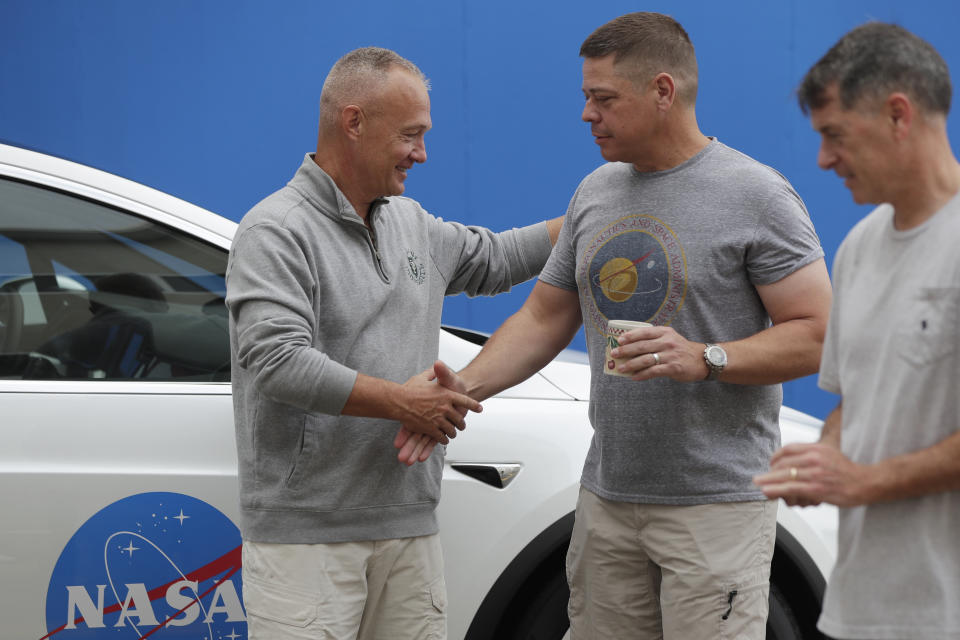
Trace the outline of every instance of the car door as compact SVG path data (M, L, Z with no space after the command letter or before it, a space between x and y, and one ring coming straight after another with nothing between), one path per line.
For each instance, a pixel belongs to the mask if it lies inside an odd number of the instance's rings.
M236 527L236 482L224 279L229 238L195 233L190 224L149 206L59 178L22 171L0 177L0 520L0 628L2 637L45 638L143 637L162 629L165 637L245 637L245 621L239 597L239 533Z

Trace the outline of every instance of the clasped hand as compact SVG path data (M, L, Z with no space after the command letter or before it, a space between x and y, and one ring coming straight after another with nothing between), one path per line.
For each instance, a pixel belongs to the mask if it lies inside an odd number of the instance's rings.
M866 491L871 483L871 466L853 463L836 446L820 443L796 443L785 446L772 456L770 471L755 477L754 481L769 499L782 498L789 506L815 506L824 501L844 508L869 502Z
M394 446L399 450L398 459L408 465L427 460L438 442L446 445L450 438L456 437L456 431L466 428L465 417L468 411L481 412L482 405L466 395L466 386L459 377L442 362L438 360L433 367L411 378L404 386L410 389L417 400L411 417L404 421L394 440Z

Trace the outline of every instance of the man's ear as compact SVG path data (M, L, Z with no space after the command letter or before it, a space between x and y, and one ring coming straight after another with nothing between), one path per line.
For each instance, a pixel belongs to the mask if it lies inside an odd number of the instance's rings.
M896 92L888 96L884 104L885 114L889 123L893 129L895 138L900 140L906 137L909 133L915 114L915 108L908 96L901 92Z
M356 105L347 105L341 110L340 117L340 125L345 134L349 137L354 138L361 136L364 131L366 122L365 115L360 107Z
M653 80L653 85L656 92L658 108L664 111L669 109L675 101L676 95L676 87L674 79L669 73L661 72Z

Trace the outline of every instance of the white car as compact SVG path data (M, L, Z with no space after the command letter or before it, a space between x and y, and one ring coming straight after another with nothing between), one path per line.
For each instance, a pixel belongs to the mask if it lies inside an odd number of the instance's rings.
M156 638L239 639L248 636L241 595L236 466L223 276L235 223L157 191L78 164L0 144L0 598L0 637L20 639ZM592 432L587 418L588 366L560 358L528 381L491 399L448 450L439 512L447 573L449 636L453 639L563 638L567 632L564 561L582 465ZM768 638L783 640L818 637L814 628L825 583L835 555L836 512L828 507L800 511L780 506ZM452 328L439 335L441 358L457 369L476 355L484 336ZM786 408L780 413L784 442L815 440L820 422Z

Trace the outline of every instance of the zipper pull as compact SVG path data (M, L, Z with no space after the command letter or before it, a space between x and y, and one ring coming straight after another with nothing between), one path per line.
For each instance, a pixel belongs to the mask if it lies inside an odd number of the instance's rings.
M732 611L732 605L734 597L738 594L738 590L731 590L728 595L728 608L726 612L722 616L722 620L728 620L729 616Z

